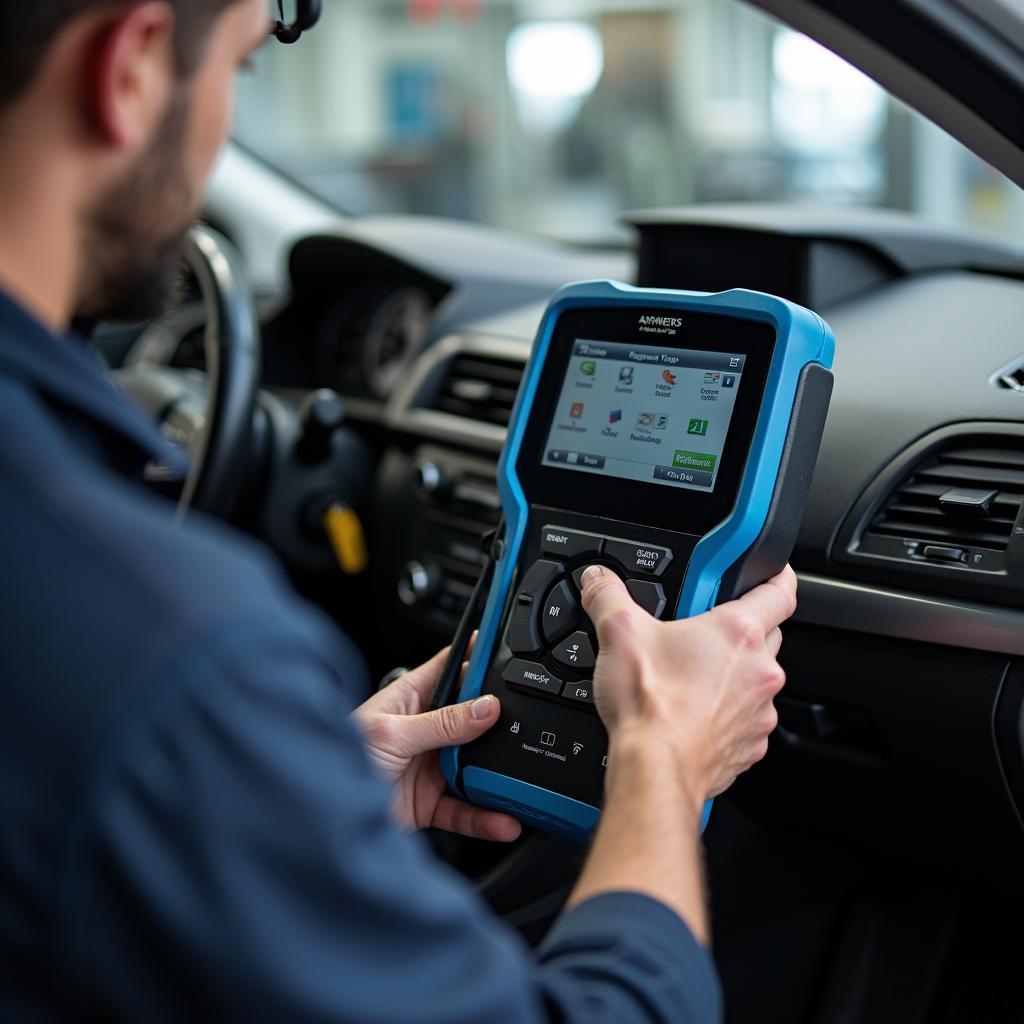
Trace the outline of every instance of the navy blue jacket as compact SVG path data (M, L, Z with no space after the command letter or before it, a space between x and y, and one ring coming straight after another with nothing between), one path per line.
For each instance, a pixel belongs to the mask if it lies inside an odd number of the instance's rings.
M719 993L711 960L672 911L638 894L610 894L584 903L562 917L539 951L532 952L483 905L469 885L391 821L387 786L376 778L349 715L367 680L359 655L320 613L297 600L263 550L222 525L197 516L176 529L172 504L147 492L138 479L148 459L175 460L154 426L119 392L89 349L77 338L55 338L15 304L0 295L0 1020L7 1023L99 1019L142 1021L200 1020L448 1024L556 1021L703 1022L720 1018Z

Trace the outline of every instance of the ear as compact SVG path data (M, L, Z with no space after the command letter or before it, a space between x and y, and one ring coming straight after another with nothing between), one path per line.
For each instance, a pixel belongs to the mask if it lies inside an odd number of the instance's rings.
M152 134L166 110L177 76L174 45L175 15L172 6L163 0L148 0L120 12L107 24L98 41L94 54L90 97L97 128L108 143L121 148L140 148Z

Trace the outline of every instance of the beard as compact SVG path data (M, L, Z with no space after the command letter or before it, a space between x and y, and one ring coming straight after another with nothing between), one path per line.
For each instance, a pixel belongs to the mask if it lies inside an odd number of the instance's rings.
M183 245L196 211L192 190L185 170L184 149L189 110L189 92L182 86L173 100L149 147L123 179L105 193L87 214L86 249L83 255L84 276L79 290L78 317L89 320L136 322L159 318L180 302L184 291Z

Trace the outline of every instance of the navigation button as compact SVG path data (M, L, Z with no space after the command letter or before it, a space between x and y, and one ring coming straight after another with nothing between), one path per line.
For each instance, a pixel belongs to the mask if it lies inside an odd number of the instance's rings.
M553 654L556 661L569 668L581 671L588 671L594 667L596 658L592 642L585 632L577 631L555 648Z
M581 703L590 705L594 705L593 688L593 684L590 680L577 683L568 683L562 693L562 696L571 700Z
M655 618L660 617L667 603L666 595L661 584L648 581L631 579L626 581L626 587L634 601L642 608Z
M528 598L540 600L557 578L564 573L565 569L561 563L545 560L539 560L528 569L522 578L518 595L518 602L525 603L524 599Z
M553 590L544 604L541 619L543 635L548 644L555 645L578 627L580 612L580 607L567 582L562 580Z
M608 539L605 545L605 554L621 563L629 573L639 572L643 574L661 576L673 558L672 552L666 548L630 541Z
M533 603L517 603L514 607L509 622L507 641L509 647L515 655L530 655L535 653L541 646L536 623L536 610Z
M541 550L545 553L570 558L582 555L587 556L600 554L604 539L599 536L565 529L557 526L547 525L542 529Z
M556 695L560 693L563 685L563 681L546 670L542 665L520 659L512 659L506 667L503 673L503 679L507 682L515 685Z
M677 467L657 466L654 471L654 479L663 480L707 488L711 488L713 481L713 474L707 471L682 469Z

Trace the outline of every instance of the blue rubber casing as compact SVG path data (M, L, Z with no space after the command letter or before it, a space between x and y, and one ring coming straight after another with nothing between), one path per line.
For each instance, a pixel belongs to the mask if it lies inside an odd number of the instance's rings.
M813 362L830 370L836 346L830 329L820 317L801 306L773 296L741 289L715 294L638 288L606 280L568 285L555 296L545 314L518 392L498 470L498 484L505 521L504 545L484 611L477 641L458 697L461 702L479 696L495 648L528 523L530 505L515 471L526 429L559 318L568 311L597 307L653 307L728 316L770 324L778 334L749 454L732 512L699 541L691 557L675 616L681 619L705 612L714 607L723 576L742 558L764 529L780 472L801 374ZM529 824L581 840L588 839L597 823L599 808L509 776L473 766L467 767L459 780L459 747L441 752L441 768L451 788L474 803L508 812ZM709 802L703 819L706 826L711 806Z

